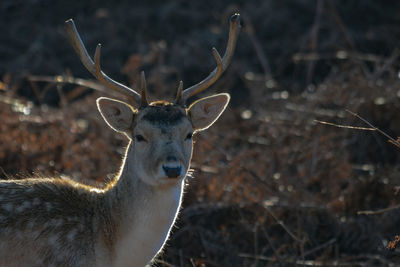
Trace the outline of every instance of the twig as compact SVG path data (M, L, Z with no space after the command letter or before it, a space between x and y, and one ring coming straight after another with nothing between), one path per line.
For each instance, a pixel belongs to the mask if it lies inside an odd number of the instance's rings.
M63 75L53 76L40 76L30 75L26 78L30 81L39 82L59 83L63 83L74 84L84 86L96 90L103 91L101 92L106 91L106 88L102 85L96 82L91 80L87 80L79 78L75 78L70 76Z
M260 42L255 33L255 31L252 23L248 15L242 13L242 16L245 23L244 32L246 32L252 44L257 55L257 57L263 69L265 77L269 80L272 76L271 70L269 62Z
M82 94L86 89L86 88L90 88L99 91L109 93L117 98L121 96L112 91L108 90L105 86L93 80L88 80L79 78L75 78L67 74L68 75L48 76L39 76L31 75L27 76L27 80L34 84L34 82L46 82L48 83L42 91L38 98L39 102L41 100L49 89L55 86L60 96L60 98L64 103ZM61 84L71 84L78 85L77 88L66 95L64 95L60 87Z
M373 125L365 119L363 118L359 115L351 111L346 109L346 113L347 112L358 118L368 125L372 128L379 132L381 134L389 139L389 142L395 145L399 148L400 148L400 142L387 134L378 128Z
M272 213L268 207L264 206L264 207L267 211L281 227L296 241L301 243L305 241L301 239L296 236L292 231L288 229L284 223L276 217L274 213Z
M7 179L11 179L11 177L6 173L4 169L0 166L0 170L1 172Z
M398 209L400 208L400 204L399 204L386 208L373 211L372 210L358 211L357 214L360 215L373 215L380 214L393 210Z
M326 125L334 126L334 127L350 129L359 130L372 131L376 131L376 129L374 128L359 127L355 126L344 125L332 123L324 121L316 120L314 120L314 122Z
M168 267L176 267L174 265L166 262L166 261L158 259L154 260L156 263L160 263Z
M206 258L210 258L209 256L210 254L209 249L209 245L208 247L202 233L205 231L203 230L199 230L202 228L198 229L198 228L196 229L199 237L200 242L203 248L203 250L205 254Z
M331 0L328 0L328 4L331 10L333 18L340 29L345 38L346 41L352 50L356 51L356 47L355 44L342 20L335 6Z
M315 252L331 245L335 243L338 240L335 238L333 238L324 243L304 253L304 255L305 257Z
M311 32L311 38L312 36L311 43L311 50L314 54L316 52L318 44L318 35L320 27L321 16L323 9L323 4L324 0L318 0L317 3L316 12L313 26ZM307 84L311 84L313 76L316 62L314 61L310 61L308 66L307 73Z
M350 261L346 262L342 261L334 261L330 262L326 261L310 260L304 260L306 261L298 260L293 261L291 260L283 260L283 262L290 264L289 266L299 265L302 266L322 266L326 267L335 266L341 267L339 266L366 266L365 262L355 261ZM361 256L370 259L378 260L382 262L388 263L388 261L384 259L379 256L373 255L372 256L368 255L363 255ZM276 260L275 258L261 255L257 255L257 257L261 260L271 262L275 262ZM242 258L246 258L253 259L254 257L253 255L246 253L239 253L238 256Z
M40 105L42 105L43 100L41 96L39 88L35 81L29 80L30 85L33 90L34 93Z
M356 117L371 127L369 128L352 126L336 124L328 122L323 121L315 120L314 121L321 124L329 125L341 128L353 129L357 130L376 131L382 135L388 138L388 142L389 142L399 148L400 148L400 141L398 138L397 140L392 137L383 131L373 125L368 121L359 115L351 111L346 109L345 111Z
M400 141L398 137L396 141L388 140L388 142L398 147L399 147L399 146Z
M339 27L351 49L356 52L356 46L354 41L348 31L336 8L332 1L333 0L328 0L328 4L330 7L332 14L333 18ZM364 72L365 76L369 78L371 75L365 63L361 61L360 63L360 67L363 72Z
M384 59L377 55L371 54L366 54L357 52L353 52L344 50L339 50L334 52L318 53L313 52L309 53L297 53L293 55L293 60L297 62L303 61L307 61L330 60L344 60L348 59L352 60L363 61L369 62L378 63L382 62Z
M395 61L400 55L400 50L399 48L395 48L391 55L385 62L383 65L383 66L376 70L372 77L372 81L375 83L378 78L380 78L383 73L391 66L392 66Z
M266 227L262 227L262 229L267 240L267 241L269 244L274 254L274 255L278 262L279 266L283 266L283 264L281 260L280 256L275 247L266 229L264 228Z
M351 111L346 109L346 113L347 112L356 117L372 128L367 128L350 126L340 125L322 121L314 120L317 122L323 124L331 125L336 127L353 129L362 130L367 130L376 131L382 135L388 138L388 141L399 148L400 148L400 141L395 139L384 132L359 115ZM360 215L371 215L385 213L385 212L400 208L400 204L394 206L374 211L369 210L365 211L358 211L357 214Z
M88 88L84 86L77 86L77 87L72 90L72 91L67 93L65 96L67 101L71 101L71 100L76 98L83 94L83 93L87 91Z
M61 105L60 105L62 108L66 106L67 105L67 101L65 96L62 90L62 84L58 83L56 86L57 92L60 98L60 101Z
M253 265L254 267L258 266L258 262L259 262L257 255L258 257L258 229L259 227L257 222L254 227L254 260L255 258Z

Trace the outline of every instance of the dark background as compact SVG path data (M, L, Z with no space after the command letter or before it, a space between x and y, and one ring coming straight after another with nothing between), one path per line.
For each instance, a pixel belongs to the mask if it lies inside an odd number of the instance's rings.
M197 136L193 161L194 179L190 179L181 213L164 253L156 262L157 266L323 266L392 266L400 263L398 250L385 248L399 234L400 213L397 208L400 173L398 147L377 131L338 128L315 122L320 120L336 124L369 127L346 110L355 112L395 139L400 133L399 99L400 95L399 71L400 1L267 0L259 1L54 1L29 0L21 1L1 0L0 5L0 177L40 175L65 175L89 183L99 184L118 170L121 156L126 140L106 127L95 107L95 99L107 93L89 88L93 79L81 63L66 38L63 26L65 20L73 18L88 50L92 56L97 43L102 43L102 69L113 79L136 88L140 71L145 69L151 99L173 99L179 80L187 87L202 80L216 66L210 49L214 46L223 54L228 36L228 18L235 12L241 13L243 27L232 63L221 79L201 96L222 92L229 92L233 98L228 109L213 127ZM374 214L359 214L364 210L381 212Z

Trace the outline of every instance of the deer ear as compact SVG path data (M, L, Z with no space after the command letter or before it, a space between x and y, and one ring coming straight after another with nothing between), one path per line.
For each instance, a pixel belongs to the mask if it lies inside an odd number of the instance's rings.
M206 129L212 125L219 117L222 114L230 100L230 94L223 93L200 99L189 106L188 111L190 117L193 127L196 131L200 131Z
M97 106L100 113L108 125L114 130L118 132L125 133L132 128L134 117L137 111L127 104L123 102L105 97L97 98Z

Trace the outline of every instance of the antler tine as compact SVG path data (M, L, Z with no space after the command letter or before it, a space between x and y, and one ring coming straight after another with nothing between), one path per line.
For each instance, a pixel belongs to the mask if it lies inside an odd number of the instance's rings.
M183 85L183 81L180 81L179 84L177 91L177 93L175 101L176 104L182 104L182 97Z
M147 85L146 83L145 74L143 70L141 73L141 102L140 107L143 107L141 108L148 106L147 93Z
M104 73L101 69L100 64L101 44L97 44L95 55L95 61L92 60L87 51L72 19L70 19L65 22L65 29L72 45L74 49L79 56L81 61L86 68L94 76L102 83L106 86L124 95L133 100L137 103L141 103L141 98L139 94L132 89L124 85L113 80Z
M240 14L236 13L230 17L230 26L228 43L223 57L222 58L214 47L212 50L214 57L217 63L217 67L203 80L197 84L194 85L184 90L182 94L182 99L181 103L185 104L188 99L192 96L203 91L215 83L226 69L230 62L233 55L235 49L236 43L240 29Z

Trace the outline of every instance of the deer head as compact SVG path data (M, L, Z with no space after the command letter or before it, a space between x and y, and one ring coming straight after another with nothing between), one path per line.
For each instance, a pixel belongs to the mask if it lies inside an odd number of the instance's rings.
M150 185L156 185L172 183L183 179L189 170L193 144L192 137L194 133L208 128L218 119L225 109L230 99L229 93L218 94L200 99L187 107L187 103L189 98L203 91L215 83L226 69L232 57L240 28L240 14L234 14L230 19L230 27L228 44L225 53L222 58L214 47L212 50L217 66L204 80L184 90L182 80L179 84L175 102L157 101L149 103L147 99L147 89L144 72L141 73L141 94L134 90L109 78L100 68L100 58L101 44L97 46L93 62L87 51L72 20L68 20L65 24L69 39L85 67L102 83L107 87L120 93L127 97L127 102L104 97L97 99L97 106L102 116L108 125L117 132L124 134L129 138L133 149L128 150L130 160L134 162L135 174L144 182Z

